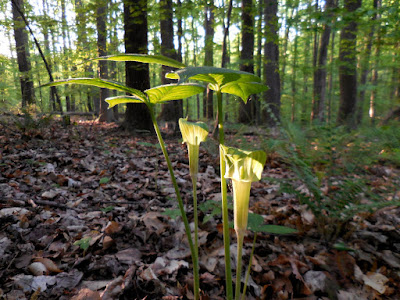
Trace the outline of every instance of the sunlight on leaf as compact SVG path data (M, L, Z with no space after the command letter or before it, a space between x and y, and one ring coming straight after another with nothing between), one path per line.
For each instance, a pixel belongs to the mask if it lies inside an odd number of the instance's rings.
M254 82L245 82L235 81L225 85L221 88L221 92L224 93L235 95L239 97L240 97L246 104L249 97L254 94L259 94L257 93L263 92L269 89L266 85L260 83Z
M109 105L108 109L109 109L115 106L115 105L129 103L144 103L146 102L134 96L117 96L115 97L110 97L105 100Z
M233 81L248 82L261 82L261 79L257 76L248 72L238 71L223 68L211 67L188 67L172 73L168 73L165 77L172 79L178 79L180 83L185 82L189 79L197 80L213 84L222 87L223 85Z
M178 68L182 68L186 67L186 65L182 63L171 58L166 57L161 55L156 55L136 54L116 54L118 55L113 55L100 57L93 60L100 60L123 61L132 61L146 63L153 63L160 64L166 66Z
M96 78L76 78L72 79L69 79L56 81L48 83L42 86L52 86L70 84L76 84L94 86L102 88L106 88L116 90L123 92L126 92L139 97L140 98L145 97L143 93L141 91L125 86L122 84L113 81Z
M164 85L149 89L145 91L149 97L150 103L160 103L172 100L178 100L192 96L202 92L206 89L202 86L197 84L179 84L181 85L173 84L167 84L169 85Z

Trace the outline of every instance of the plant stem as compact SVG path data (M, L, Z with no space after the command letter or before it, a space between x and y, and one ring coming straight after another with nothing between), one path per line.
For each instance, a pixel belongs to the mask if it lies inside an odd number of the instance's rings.
M245 298L247 287L248 282L250 275L252 261L254 253L255 246L257 237L257 233L255 231L254 236L253 243L250 258L248 268L246 273L244 287L241 300L245 300Z
M194 276L194 281L195 299L199 299L195 297L197 292L197 294L199 293L200 289L199 270L199 255L198 234L198 219L197 198L197 185L196 187L197 179L197 174L192 176L193 194L193 202L194 224L194 248L196 260L193 262Z
M232 275L230 259L230 240L228 212L227 189L227 185L226 180L224 176L225 168L225 161L223 157L222 149L220 146L220 168L221 186L222 208L223 230L223 237L225 257L226 297L228 300L232 300L233 298L232 279ZM218 118L219 140L219 145L224 145L225 140L224 138L223 119L223 115L222 94L220 90L217 91L218 109Z
M156 132L157 137L163 153L166 160L171 179L174 187L178 202L179 207L184 225L191 253L193 265L194 277L194 285L195 289L194 290L195 300L199 300L199 289L195 287L198 286L199 279L198 272L198 257L196 256L196 252L194 247L190 228L187 217L185 212L183 203L177 183L173 170L171 162L162 137L153 109L151 105L148 105L154 128Z
M243 246L244 236L243 234L237 232L237 257L236 276L236 283L235 296L235 300L239 300L240 299L241 281L242 258L242 250Z

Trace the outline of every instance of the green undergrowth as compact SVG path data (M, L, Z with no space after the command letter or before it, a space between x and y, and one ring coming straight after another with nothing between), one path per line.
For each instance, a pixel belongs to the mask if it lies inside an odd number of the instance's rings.
M399 205L399 200L395 195L399 184L396 173L400 167L400 129L398 124L378 127L367 127L351 131L343 127L326 126L302 127L290 123L282 126L278 133L273 135L266 130L260 134L259 130L252 130L248 127L243 127L233 132L235 141L243 144L260 143L262 148L267 152L269 157L267 161L270 167L280 167L291 172L292 176L277 179L269 177L263 180L268 183L272 182L279 183L280 192L294 196L301 204L305 204L313 212L318 231L325 240L331 241L344 236L349 232L347 227L356 215L362 212L372 212L382 207L390 205Z

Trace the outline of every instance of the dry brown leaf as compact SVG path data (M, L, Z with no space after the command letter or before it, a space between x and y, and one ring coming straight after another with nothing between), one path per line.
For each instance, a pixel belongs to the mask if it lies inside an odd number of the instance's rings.
M105 229L105 233L108 235L112 235L121 231L122 227L120 224L114 221L112 221L108 223Z
M47 258L36 258L35 261L38 262L42 263L46 268L48 272L54 273L58 273L62 272L55 263L51 260Z

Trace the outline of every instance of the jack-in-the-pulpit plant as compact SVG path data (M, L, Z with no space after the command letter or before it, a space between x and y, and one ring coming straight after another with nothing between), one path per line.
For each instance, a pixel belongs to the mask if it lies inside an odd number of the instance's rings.
M179 118L179 125L183 140L183 142L187 144L188 151L190 175L192 180L193 194L193 202L194 224L194 245L195 253L193 262L194 284L194 289L195 297L199 293L200 289L199 272L199 266L198 259L199 261L198 228L198 221L197 188L198 168L199 162L199 151L200 143L206 141L208 134L208 126L203 122L190 122L183 118Z
M244 237L247 229L251 183L260 180L266 159L266 153L263 151L246 151L231 147L220 145L226 163L225 178L232 179L233 195L234 227L237 237L237 255L236 280L235 299L240 299L241 278L242 258L242 252Z
M148 107L159 142L167 164L173 186L175 190L192 257L194 278L194 300L200 299L199 269L198 258L198 240L197 236L198 228L196 180L197 181L199 145L207 137L208 131L204 123L191 123L184 119L179 122L183 138L188 147L190 166L190 173L193 185L193 200L195 231L195 239L193 239L181 196L169 157L156 119L154 109L155 105L169 101L182 99L200 93L204 90L204 86L191 83L184 83L188 80L196 80L207 84L209 88L215 91L217 96L221 181L222 211L225 257L225 277L226 299L233 300L232 278L230 263L230 248L229 221L226 178L231 178L233 182L235 209L235 227L238 237L238 248L240 261L237 272L236 298L240 297L241 250L247 225L248 205L251 182L260 179L262 168L265 162L265 152L247 152L237 149L225 147L223 119L224 114L223 110L222 93L234 95L246 102L250 95L259 93L268 89L256 75L245 72L213 67L187 67L183 64L172 59L157 55L129 54L122 54L97 58L101 60L122 61L133 61L145 63L155 63L180 69L176 72L167 74L168 79L178 79L178 84L171 84L159 86L143 91L138 90L113 81L95 78L81 78L62 80L46 84L50 86L64 84L80 84L112 89L131 95L118 96L106 99L110 106L127 103L144 103Z

